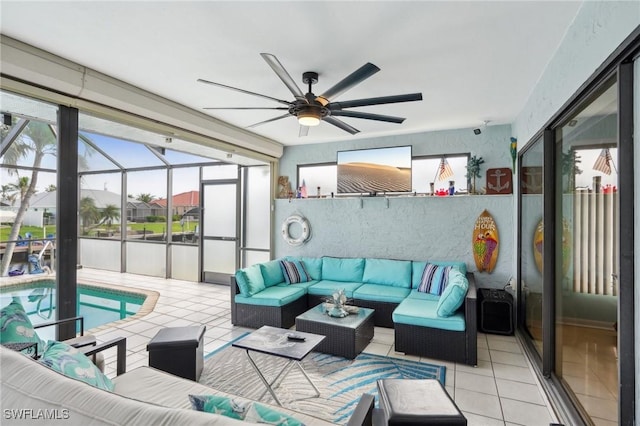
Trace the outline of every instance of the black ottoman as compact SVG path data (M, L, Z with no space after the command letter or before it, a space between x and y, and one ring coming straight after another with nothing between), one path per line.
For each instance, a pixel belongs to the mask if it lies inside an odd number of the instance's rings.
M149 353L149 366L172 374L187 379L198 381L203 367L203 337L206 327L203 325L199 326L173 327L161 329L150 341L147 346L147 350Z
M424 380L400 379L385 379L377 381L379 397L379 406L388 425L467 425L466 419L439 381L434 379Z

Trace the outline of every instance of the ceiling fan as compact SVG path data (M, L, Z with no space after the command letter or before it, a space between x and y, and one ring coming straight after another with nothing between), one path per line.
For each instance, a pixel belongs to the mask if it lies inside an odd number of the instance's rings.
M300 125L299 136L307 136L310 126L318 126L322 120L333 125L353 135L360 131L336 117L347 117L381 121L393 123L402 123L406 118L355 111L350 111L346 109L357 107L422 100L422 93L417 93L360 99L338 102L332 101L343 93L365 80L381 69L371 63L367 63L349 75L319 96L312 93L312 85L318 82L318 73L309 71L303 73L302 81L308 85L308 93L303 93L283 66L274 55L267 53L260 54L295 97L294 101L288 101L234 87L202 79L196 80L199 82L237 91L271 100L287 106L279 107L208 107L203 109L214 110L280 110L287 111L285 114L247 126L251 128L292 116L296 117Z

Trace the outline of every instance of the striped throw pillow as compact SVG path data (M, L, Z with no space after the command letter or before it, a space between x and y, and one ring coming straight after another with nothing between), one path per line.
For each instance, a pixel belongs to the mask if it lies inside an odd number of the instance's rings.
M450 266L438 266L433 264L427 263L423 272L420 284L417 291L421 292L428 293L440 296L447 286L449 273L452 267Z
M280 264L285 280L287 284L292 284L310 281L310 276L306 269L303 262L298 260L281 260Z

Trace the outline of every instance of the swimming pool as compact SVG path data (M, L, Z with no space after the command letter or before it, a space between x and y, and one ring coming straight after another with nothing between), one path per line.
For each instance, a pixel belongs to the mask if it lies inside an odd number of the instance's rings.
M84 326L86 330L131 316L136 314L146 299L146 295L142 294L117 290L100 286L78 283L77 290L77 314L84 317ZM0 289L0 307L4 307L10 303L13 297L18 296L33 324L38 324L55 320L56 289L54 280L41 280ZM47 327L37 331L42 339L54 339L55 327Z

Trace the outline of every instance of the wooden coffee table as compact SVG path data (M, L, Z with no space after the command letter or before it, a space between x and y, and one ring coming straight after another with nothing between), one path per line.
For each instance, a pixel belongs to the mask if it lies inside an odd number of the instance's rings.
M319 391L300 364L301 361L325 339L325 336L314 334L277 328L269 326L264 326L244 337L232 343L233 347L244 349L249 360L252 366L267 389L278 405L283 406L274 391L282 382L293 366L297 367L316 392L316 397L320 395ZM258 352L287 359L288 361L283 368L270 383L267 381L255 361L251 356L251 352ZM290 335L302 336L306 339L303 341L292 341L287 338Z
M374 334L374 310L360 307L357 313L349 315L343 318L337 318L331 317L325 313L323 303L296 317L296 330L327 336L326 339L315 349L320 352L341 356L349 359L353 359L364 350L371 340Z

